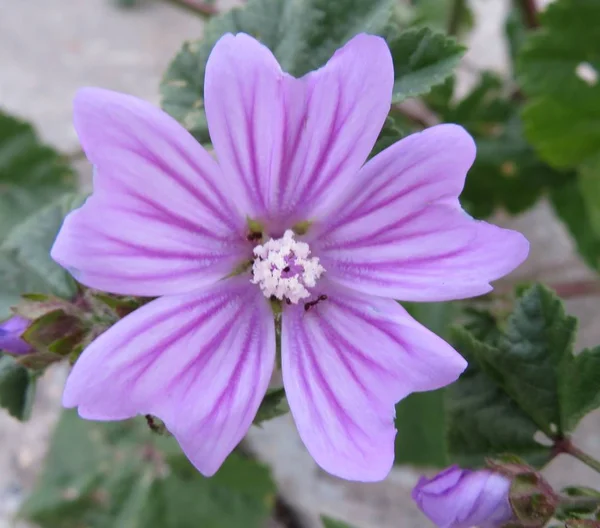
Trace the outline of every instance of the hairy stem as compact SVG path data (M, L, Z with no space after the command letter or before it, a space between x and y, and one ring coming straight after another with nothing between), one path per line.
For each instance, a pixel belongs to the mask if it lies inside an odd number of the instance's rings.
M452 7L449 18L448 23L447 31L448 35L452 36L456 36L458 32L463 18L465 13L466 5L466 0L453 0Z
M167 0L174 4L177 4L190 11L200 15L204 17L210 17L220 13L216 6L212 3L207 1L199 0Z
M538 14L536 5L535 0L516 0L517 5L522 12L524 21L527 27L533 29L539 27Z
M600 474L600 461L575 446L569 438L565 438L555 442L555 450L557 454L564 453L573 456Z
M588 496L576 496L560 495L560 506L564 508L583 508L592 510L600 508L600 497Z

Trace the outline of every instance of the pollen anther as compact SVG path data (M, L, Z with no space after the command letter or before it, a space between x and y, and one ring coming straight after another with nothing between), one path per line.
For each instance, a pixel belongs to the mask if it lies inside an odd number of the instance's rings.
M310 256L310 248L306 242L295 241L293 230L287 230L282 238L276 239L269 239L265 244L256 246L254 250L253 276L250 282L259 285L265 296L269 298L274 297L287 303L297 304L300 300L312 296L308 288L313 288L325 270L319 263L319 258Z

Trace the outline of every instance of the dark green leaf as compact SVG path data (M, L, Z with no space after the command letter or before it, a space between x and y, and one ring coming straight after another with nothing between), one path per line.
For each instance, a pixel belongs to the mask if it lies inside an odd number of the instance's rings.
M425 28L397 32L392 30L387 37L394 63L395 82L393 92L393 102L398 103L408 98L423 95L429 92L431 88L442 83L451 75L464 53L465 48L452 39Z
M503 208L514 215L532 206L545 191L562 184L572 178L572 174L563 174L544 164L524 138L516 102L506 96L502 80L494 74L484 72L475 88L463 99L455 104L451 103L453 86L448 82L434 90L428 100L431 107L440 114L444 121L456 123L465 127L475 138L477 145L477 156L467 178L461 201L470 213L479 218L490 216L497 208Z
M21 366L10 356L0 354L0 406L4 408L14 417L22 421L26 420L30 417L33 401L35 394L35 380L32 375L28 370Z
M505 32L508 42L511 60L512 60L513 65L516 61L519 53L523 45L526 41L527 35L527 28L523 20L522 10L516 6L510 10L505 22Z
M494 377L489 375L486 360L492 348L477 340L465 330L457 329L453 333L452 342L455 347L469 362L469 366L457 382L446 389L447 435L448 449L451 460L467 467L479 467L484 465L486 458L506 453L513 453L527 460L531 465L540 466L550 459L550 449L537 443L533 438L539 428L500 387Z
M8 316L8 308L19 301L21 293L51 293L61 297L68 298L75 294L75 283L68 273L51 259L50 250L64 218L69 211L81 204L82 196L75 194L66 194L57 199L13 228L0 247L0 317Z
M284 388L269 389L261 404L253 421L254 425L259 425L263 422L277 417L287 413L289 410L286 399Z
M15 118L0 112L0 244L14 226L52 200L75 187L75 177L73 171L57 152L41 143L32 127L28 124Z
M414 125L410 123L401 113L391 113L387 118L381 131L374 147L370 155L372 157L384 150L404 137L414 131Z
M600 407L600 346L592 349L585 349L569 362L563 375L563 389L565 393L562 402L562 418L565 430L573 430L581 419L589 412Z
M448 464L447 448L445 435L446 427L446 417L444 405L444 393L442 389L434 391L412 394L396 405L396 427L398 431L395 440L395 464L399 465L404 464L433 467L444 467Z
M541 286L535 285L519 298L511 315L508 320L506 328L496 347L490 350L486 359L500 376L503 389L547 436L568 432L562 407L568 396L565 392L569 390L564 384L564 376L568 371L573 359L572 349L575 337L577 322L575 318L566 315L561 300L550 291Z
M502 420L505 435L520 435L532 441L521 446L521 451L508 445L502 446L504 451L527 457L539 454L532 444L534 431L540 430L550 439L561 438L573 430L583 415L600 405L600 349L587 350L576 356L572 353L577 321L566 314L561 300L552 292L540 285L535 285L527 290L517 301L503 331L495 337L493 344L482 343L464 330L455 332L454 340L457 349L471 361L469 369L449 391L453 414L450 420L450 429L454 437L451 443L455 452L472 454L466 438L474 433L476 438L487 437ZM496 450L501 431L496 430L488 448ZM489 396L489 401L479 401L477 413L474 401ZM483 380L489 385L485 392ZM494 416L494 411L503 417Z
M595 0L561 0L550 5L541 16L542 29L532 34L522 48L518 64L519 78L523 90L530 100L523 114L526 134L544 160L557 167L574 167L600 151L600 85L597 78L600 67L600 41L597 37L597 26L600 19L600 3Z
M446 429L443 390L412 394L396 405L396 426L398 431L395 441L395 464L409 464L421 466L442 467L446 465L448 461L445 434ZM457 313L457 307L451 303L404 303L405 307L413 317L440 336L445 337L449 327Z
M173 439L152 434L142 420L107 424L83 421L72 410L64 413L55 433L45 469L35 491L22 508L22 516L29 518L44 528L78 528L85 525L98 528L159 526L163 528L229 527L234 528L262 528L270 514L275 491L267 469L254 461L233 454L214 477L207 479L201 476L186 459Z
M361 0L300 0L296 2L281 0L250 0L244 7L232 10L211 20L206 27L203 40L185 44L166 72L161 87L163 108L177 119L201 142L209 142L203 99L205 66L212 47L225 32L245 32L257 38L273 51L285 71L300 76L323 65L335 51L358 33L365 32L386 36L394 59L396 82L394 88L394 102L429 92L431 87L444 81L452 72L465 50L453 40L424 28L402 32L395 26L393 12L394 4L393 0L375 0L368 2Z
M347 0L336 2L325 0L302 0L298 2L290 2L283 0L250 0L246 5L214 18L206 25L203 40L185 44L168 69L161 84L162 107L177 119L201 142L210 142L203 106L204 78L206 61L216 41L224 34L242 32L252 35L272 50L284 69L292 74L301 75L325 62L337 47L360 31L381 32L388 22L392 4L391 0L375 0L369 3L358 0Z

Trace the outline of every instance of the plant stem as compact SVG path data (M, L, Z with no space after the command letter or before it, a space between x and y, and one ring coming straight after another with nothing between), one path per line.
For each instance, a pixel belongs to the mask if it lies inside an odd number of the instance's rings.
M589 455L577 447L568 439L565 439L560 442L561 443L556 445L560 452L568 454L576 458L600 474L600 461Z
M219 12L215 5L206 1L200 0L167 0L172 3L181 5L184 8L195 13L207 18L215 15Z
M560 506L568 508L581 508L598 509L600 506L600 498L592 496L576 496L560 495Z
M450 14L447 31L448 35L452 36L456 36L460 27L461 22L463 18L466 6L466 0L453 0L452 8Z
M516 0L516 3L522 12L525 23L528 28L533 29L539 27L537 8L534 0Z

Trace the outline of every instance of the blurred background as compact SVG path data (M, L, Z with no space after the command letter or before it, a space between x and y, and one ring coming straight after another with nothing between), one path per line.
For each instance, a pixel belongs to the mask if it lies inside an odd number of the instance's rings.
M180 2L153 0L122 1L104 0L0 0L0 108L33 123L44 141L70 156L77 170L83 187L89 187L91 169L81 154L71 120L72 96L80 86L92 85L130 93L159 104L159 82L164 71L185 40L201 37L206 20ZM358 527L421 528L429 525L410 500L410 492L420 473L412 467L396 466L386 482L371 484L348 483L333 478L318 469L300 442L289 414L251 430L248 445L271 468L283 502L300 517L289 520L289 511L276 511L266 527L320 527L319 515L324 514L347 521ZM68 367L62 364L50 369L39 383L32 420L22 423L0 411L0 528L23 528L34 526L22 521L13 521L13 517L38 478L60 410L60 396ZM523 231L532 243L531 258L517 273L518 277L540 279L552 284L576 285L566 292L568 309L581 320L578 347L595 345L600 342L600 296L576 286L594 278L577 256L570 237L552 213L546 201L542 201L526 213L515 217L496 215L495 222ZM509 77L509 51L505 37L505 20L511 8L511 0L470 0L472 27L459 36L469 48L458 69L458 96L466 94L477 81L480 70L490 70ZM593 484L596 476L576 461L557 458L547 470L553 482ZM600 455L600 413L589 415L577 432L579 445L592 454ZM448 7L449 0L428 0L432 16ZM223 0L210 5L209 9L226 10L236 5L235 0ZM400 430L400 435L411 435L411 430Z

